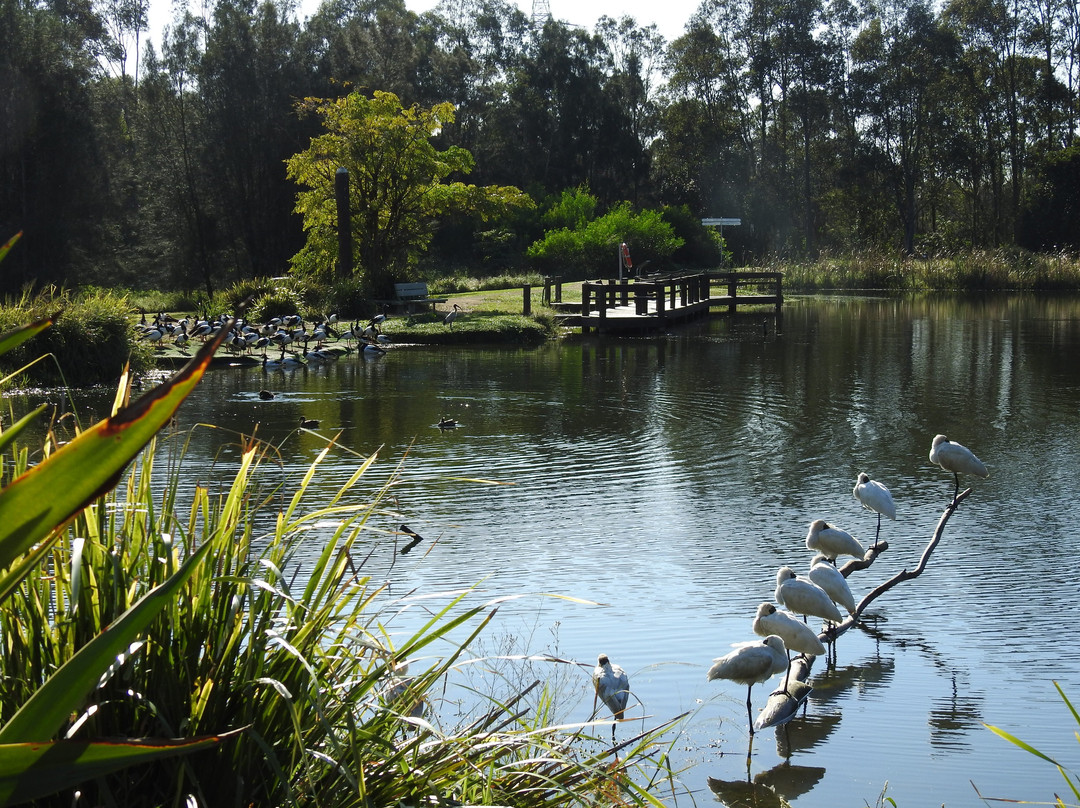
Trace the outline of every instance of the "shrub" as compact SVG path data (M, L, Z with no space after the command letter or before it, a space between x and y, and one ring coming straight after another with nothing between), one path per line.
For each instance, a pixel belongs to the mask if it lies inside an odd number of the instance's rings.
M152 349L138 340L131 323L131 305L126 296L100 289L86 295L74 296L69 292L50 287L33 296L26 292L19 299L6 301L0 309L0 331L62 311L54 326L43 333L30 345L24 344L3 357L2 365L9 372L22 367L38 356L50 353L54 359L36 362L27 371L29 379L35 383L51 385L65 383L76 387L115 381L128 363L135 372L147 369L152 365Z

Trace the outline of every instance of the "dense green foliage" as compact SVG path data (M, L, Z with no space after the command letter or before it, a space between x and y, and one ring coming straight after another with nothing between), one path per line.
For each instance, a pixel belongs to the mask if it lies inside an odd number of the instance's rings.
M310 146L287 161L288 176L306 188L298 194L297 210L303 217L308 241L293 259L293 267L303 275L323 280L349 275L338 266L338 232L335 178L344 168L348 175L353 254L348 261L373 297L391 297L394 281L401 280L433 236L433 223L446 216L466 212L486 221L514 207L532 208L532 200L514 187L478 186L448 180L449 176L470 174L474 164L468 151L455 145L439 152L430 139L454 121L452 104L441 103L426 111L416 106L404 109L395 95L377 90L370 99L356 91L340 99L307 99L304 105L319 115L327 132L311 140Z
M627 202L615 206L604 215L573 227L567 227L548 231L543 239L533 244L527 253L547 274L567 274L571 276L617 274L619 263L619 248L621 243L627 243L633 259L640 265L656 260L662 266L685 241L674 234L672 227L664 220L659 212L650 210L634 213Z
M1011 246L1075 251L1080 228L1075 149L1080 113L1080 24L1075 3L891 0L885 3L809 0L780 6L764 0L707 0L672 43L629 20L601 19L592 31L556 21L537 26L506 0L446 2L419 16L398 0L368 5L329 0L301 23L289 3L216 0L201 17L181 12L153 45L145 34L145 4L110 2L95 6L0 0L0 231L23 230L31 248L7 261L1 283L11 292L29 281L217 291L243 278L284 275L307 240L285 163L323 133L317 117L295 115L295 99L345 97L355 87L371 102L377 90L393 93L406 109L454 108L432 143L441 155L464 149L472 156L471 183L524 189L539 205L535 213L492 221L461 215L427 223L439 228L414 273L517 271L526 265L525 250L544 235L544 201L584 185L598 198L597 217L628 200L635 210L688 209L693 217L741 216L743 226L724 231L736 264L774 253L796 257L870 251L936 256ZM710 266L696 248L706 241L677 230L688 243L670 258L672 264ZM464 177L453 163L447 183Z
M113 381L120 376L127 362L134 371L146 370L152 363L150 346L136 340L131 321L132 306L126 296L105 290L89 290L79 295L49 287L36 295L25 294L0 304L0 332L42 317L61 313L52 327L39 336L33 343L21 346L0 358L0 365L8 374L33 363L25 372L25 377L35 383L80 386Z

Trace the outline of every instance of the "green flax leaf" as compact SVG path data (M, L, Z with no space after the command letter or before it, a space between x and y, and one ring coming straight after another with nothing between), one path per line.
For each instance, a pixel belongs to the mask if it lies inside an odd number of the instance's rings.
M227 335L227 325L174 376L116 414L92 426L8 485L0 494L0 569L6 569L21 555L44 540L92 501L113 487L127 465L160 429L167 424L179 406L203 376L215 351Z
M66 662L29 698L0 730L0 744L7 744L48 741L64 724L97 684L101 675L162 610L174 600L177 592L197 568L212 546L208 541L188 558L182 566L159 586L149 591L100 634L86 644Z
M184 739L142 739L112 742L99 742L64 740L46 743L32 743L0 745L0 804L8 805L40 798L118 770L157 759L176 756L206 749L232 738L243 730L235 730L221 735Z
M6 353L50 326L58 315L52 317L44 318L6 332L0 335L0 355Z

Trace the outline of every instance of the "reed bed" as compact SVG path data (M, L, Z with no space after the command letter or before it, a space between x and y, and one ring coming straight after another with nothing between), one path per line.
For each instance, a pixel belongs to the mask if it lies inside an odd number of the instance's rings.
M469 645L489 627L497 605L467 606L464 593L453 598L413 635L394 646L386 631L384 586L365 573L363 562L378 550L396 552L395 536L373 522L400 519L387 505L400 465L382 484L369 484L377 457L356 458L356 472L328 498L313 485L328 454L349 451L330 440L298 481L284 480L276 448L249 436L240 438L224 483L190 482L194 472L185 464L187 432L155 438L115 489L70 521L44 561L0 606L4 674L0 679L0 721L6 721L55 670L147 591L166 580L198 548L210 545L209 556L140 639L115 664L63 733L73 739L120 737L185 737L240 731L212 750L140 765L33 803L39 805L366 806L492 804L519 806L661 805L653 792L675 778L664 766L663 726L643 733L614 750L597 736L611 725L549 726L557 691L533 682L507 694L489 695L468 717L446 726L429 698L457 669L470 664ZM15 476L26 468L26 452L10 450L4 473ZM422 670L406 669L408 660L428 659Z
M765 262L763 269L784 272L784 291L871 290L900 291L1000 291L1047 292L1080 290L1080 256L1069 253L1033 253L1003 248L939 257L908 257L876 253L858 253L840 256L824 255L811 262L774 258Z

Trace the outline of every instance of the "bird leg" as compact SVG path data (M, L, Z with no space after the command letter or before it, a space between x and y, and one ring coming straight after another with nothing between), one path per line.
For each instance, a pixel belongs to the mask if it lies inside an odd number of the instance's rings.
M752 685L748 685L748 694L746 703L748 718L749 733L751 737L754 735L754 728L751 710L751 693Z
M882 513L878 512L877 525L875 537L874 548L876 548L878 543L878 539L880 534L881 514Z
M954 472L954 478L955 482L953 503L955 504L959 493L959 485L958 472Z

